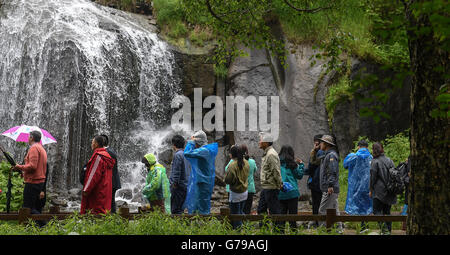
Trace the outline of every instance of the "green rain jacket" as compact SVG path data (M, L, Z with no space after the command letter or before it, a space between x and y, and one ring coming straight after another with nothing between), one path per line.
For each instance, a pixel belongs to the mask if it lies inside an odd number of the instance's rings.
M170 206L170 185L169 180L167 176L165 167L153 160L153 157L145 155L145 158L150 162L151 166L147 175L144 187L142 191L143 196L149 201L162 200L164 199L166 213L171 213Z

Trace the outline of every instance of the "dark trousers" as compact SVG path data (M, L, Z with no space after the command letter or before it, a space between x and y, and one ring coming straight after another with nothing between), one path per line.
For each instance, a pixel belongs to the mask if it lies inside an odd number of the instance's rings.
M40 198L40 193L43 189L44 185L44 183L35 184L25 183L23 195L23 207L28 208L30 208L31 212L31 214L40 214L42 211L43 206L42 202Z
M292 214L297 215L298 213L298 197L296 197L296 198L284 200L280 200L281 210L281 214ZM296 222L294 221L290 221L289 223L291 228L296 228L297 226Z
M320 191L311 190L312 208L312 214L314 214L314 215L318 214L321 201L322 197L322 192Z
M232 202L229 203L230 209L230 214L235 214L240 215L244 214L243 210L246 200L243 201L234 203ZM242 221L231 221L231 224L233 228L234 230L242 225Z
M259 215L263 214L267 214L267 210L271 215L274 214L280 214L281 210L279 209L281 208L280 203L278 198L279 190L277 189L263 189L260 194L260 198L257 211ZM282 226L282 222L275 222L275 223L280 229ZM262 224L259 225L262 226Z
M112 194L111 207L111 211L112 215L114 213L116 213L116 207L115 198L115 194L117 190L118 189L112 189Z
M34 184L26 183L25 183L23 195L23 207L26 208L30 208L31 214L41 214L43 208L45 204L45 196L44 199L40 199L40 194L44 187L45 183ZM40 227L43 227L46 223L46 221L40 220L35 220L36 224Z
M260 199L258 204L258 208L257 210L258 214L266 214L268 209L270 215L271 214L280 214L280 203L278 198L279 190L277 189L263 189L260 194Z
M150 207L150 211L153 211L158 210L162 212L163 213L165 213L165 200L163 199L161 200L155 200L149 201Z
M374 198L373 201L373 214L376 215L390 215L391 205L386 204L376 198ZM392 222L380 222L378 223L383 233L384 231L385 233L386 227L388 231L391 232L392 226Z
M179 187L175 188L172 188L171 186L171 213L174 214L182 214L184 211L183 205L185 201L187 193L187 190Z
M256 193L248 193L248 197L246 201L245 200L244 208L243 210L244 214L250 214L251 212L252 207L253 203L253 198L255 194Z

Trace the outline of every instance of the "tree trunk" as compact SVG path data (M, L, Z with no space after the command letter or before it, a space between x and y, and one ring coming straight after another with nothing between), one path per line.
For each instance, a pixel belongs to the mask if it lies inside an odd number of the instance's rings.
M449 145L450 133L448 117L431 117L431 111L439 107L436 98L439 94L440 89L445 83L448 89L449 84L444 75L449 73L449 55L448 51L443 50L437 39L433 37L433 31L428 14L422 14L417 17L413 15L412 3L428 2L424 0L411 0L406 6L405 12L408 23L408 35L412 76L411 107L411 180L410 187L411 193L409 201L407 234L450 234L450 166L449 162L450 154ZM431 28L431 32L417 35L416 31L425 28ZM436 69L439 65L443 69Z

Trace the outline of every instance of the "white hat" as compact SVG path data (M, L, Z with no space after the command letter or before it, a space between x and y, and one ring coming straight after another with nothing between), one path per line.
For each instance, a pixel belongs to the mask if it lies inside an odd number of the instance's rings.
M274 142L274 140L271 134L269 133L261 132L259 133L261 141L262 142Z
M206 133L202 130L200 130L195 133L194 132L193 138L194 136L194 142L198 145L202 146L207 144L207 137Z

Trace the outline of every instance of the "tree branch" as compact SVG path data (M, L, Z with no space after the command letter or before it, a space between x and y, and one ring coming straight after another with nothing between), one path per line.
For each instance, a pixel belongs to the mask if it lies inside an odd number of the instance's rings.
M208 10L211 14L213 17L222 22L226 24L232 24L229 22L225 21L220 17L213 11L209 0L205 0Z
M240 13L242 17L242 14L246 14L250 12L250 14L252 10L251 8L242 10L238 9L239 10L230 11L226 13L217 13L212 10L212 7L210 3L210 0L205 0L208 10L211 14L213 17L222 22L229 25L230 24L233 22L230 22L223 20L224 19L222 18L235 13Z
M330 9L334 7L333 4L331 4L327 7L321 7L310 9L302 9L295 6L287 0L284 0L285 3L290 7L295 10L299 12L311 13L315 13L323 10Z

